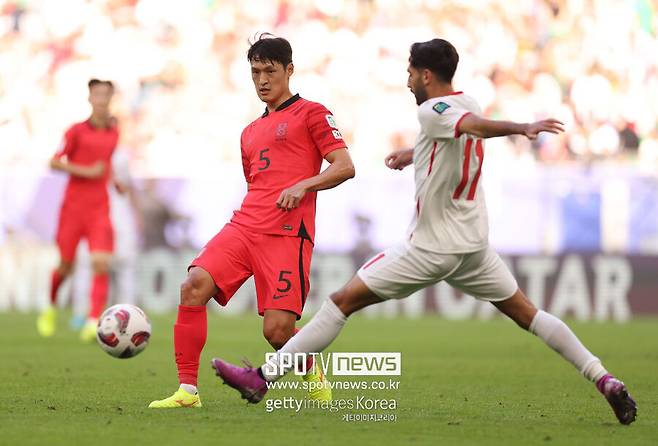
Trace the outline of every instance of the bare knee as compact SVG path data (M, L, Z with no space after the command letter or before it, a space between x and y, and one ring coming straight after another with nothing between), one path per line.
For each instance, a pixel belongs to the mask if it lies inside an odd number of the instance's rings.
M70 262L62 261L58 266L57 270L60 276L60 277L64 278L69 276L72 273L73 269L73 264Z
M523 292L519 289L512 297L503 301L493 303L499 310L511 319L520 327L526 330L528 330L538 310L531 301L527 298Z
M218 290L210 274L203 270L198 268L192 268L188 273L187 279L181 284L180 299L181 305L192 306L199 306L206 305L210 298L218 292Z
M265 338L272 347L277 350L281 349L286 343L294 334L294 325L290 326L282 324L264 324L263 329L263 334Z
M354 276L346 285L339 290L331 294L330 298L343 314L346 317L370 305L381 303L382 299L373 293L358 276Z
M348 316L352 313L351 308L349 297L347 293L344 288L330 294L330 298L336 306L340 309L342 313Z
M109 261L105 259L98 259L100 260L96 260L92 261L92 267L94 274L99 275L104 275L109 273Z

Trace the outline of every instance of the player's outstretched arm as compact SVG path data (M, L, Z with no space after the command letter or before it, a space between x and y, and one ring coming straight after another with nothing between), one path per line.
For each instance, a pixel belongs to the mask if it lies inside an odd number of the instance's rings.
M487 138L512 135L518 134L523 135L532 140L535 139L540 132L547 132L557 134L564 131L563 123L555 119L548 119L530 123L519 123L508 121L491 120L483 118L474 114L470 113L460 120L457 131L460 133L466 133L481 138Z
M282 191L276 203L279 208L283 210L289 210L298 207L305 194L308 192L318 191L332 188L355 176L355 171L354 166L348 151L345 147L332 151L324 157L331 165L318 175L304 180Z
M414 148L406 149L397 150L388 155L385 159L385 165L391 169L397 170L401 170L413 163L413 154Z
M50 167L55 170L59 170L67 173L71 175L83 178L92 179L101 178L105 172L105 164L103 161L99 161L90 166L86 166L65 161L57 157L53 157L50 162Z

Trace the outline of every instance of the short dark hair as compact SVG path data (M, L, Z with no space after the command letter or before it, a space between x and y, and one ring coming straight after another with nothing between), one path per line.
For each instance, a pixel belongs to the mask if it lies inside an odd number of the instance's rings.
M433 39L426 42L419 42L412 44L410 51L409 64L416 69L428 69L438 77L442 82L451 83L459 61L459 56L453 45L449 42L443 39Z
M280 37L276 37L269 33L263 33L251 44L247 54L248 61L275 62L281 63L285 69L292 61L292 49L290 43L285 39Z
M88 87L90 91L94 86L100 85L104 85L108 86L111 90L114 90L114 85L111 81L107 80L101 80L94 78L88 81Z

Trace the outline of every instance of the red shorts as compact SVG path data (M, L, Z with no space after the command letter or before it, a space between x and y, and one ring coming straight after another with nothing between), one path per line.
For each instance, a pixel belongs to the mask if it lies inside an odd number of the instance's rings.
M309 275L313 246L309 238L256 233L229 223L214 237L206 245L189 267L197 266L202 268L210 274L220 291L214 298L220 305L225 306L234 294L250 276L254 276L257 297L258 313L262 316L267 309L285 310L295 313L300 319L310 286Z
M88 242L90 252L107 252L111 253L113 250L113 230L109 215L109 210L99 210L94 212L77 210L73 211L69 209L61 208L60 216L56 239L60 252L61 260L69 262L73 262L79 241L84 237Z

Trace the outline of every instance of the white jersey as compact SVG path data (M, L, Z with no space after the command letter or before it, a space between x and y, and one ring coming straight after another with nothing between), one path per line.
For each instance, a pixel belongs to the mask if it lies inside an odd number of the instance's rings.
M409 228L411 245L437 253L469 253L481 250L488 245L488 217L480 177L484 154L484 141L473 136L459 133L458 128L459 121L469 113L481 114L481 110L473 98L460 92L451 95L429 99L419 106L418 113L421 129L414 148L413 160L415 169L416 199L416 215Z

